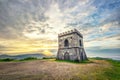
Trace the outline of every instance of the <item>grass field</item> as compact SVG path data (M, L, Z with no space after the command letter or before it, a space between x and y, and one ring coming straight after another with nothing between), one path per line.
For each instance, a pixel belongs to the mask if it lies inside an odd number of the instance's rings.
M64 61L52 59L45 59L37 60L32 58L31 57L29 61L29 59L21 61L16 61L12 60L8 62L3 62L5 61L0 62L0 80L120 80L120 63L119 61L115 61L110 59L94 58L89 59L89 61L87 61L79 63L67 61Z

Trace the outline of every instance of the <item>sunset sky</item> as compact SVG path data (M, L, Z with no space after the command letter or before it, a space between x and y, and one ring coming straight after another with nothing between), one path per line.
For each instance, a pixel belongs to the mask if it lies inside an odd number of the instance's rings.
M120 54L120 0L0 0L0 54L6 54L17 55L15 54L38 53L48 55L48 56L57 53L58 45L57 41L58 37L58 33L60 33L75 28L79 30L83 35L84 39L84 45L85 49L102 52L104 50L118 51Z

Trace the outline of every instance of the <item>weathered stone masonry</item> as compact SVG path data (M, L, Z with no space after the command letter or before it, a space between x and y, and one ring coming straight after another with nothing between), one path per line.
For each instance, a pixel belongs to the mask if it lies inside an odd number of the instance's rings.
M69 60L76 61L74 60L81 61L88 59L87 58L84 48L83 41L83 37L81 33L75 29L67 32L66 32L58 34L58 46L59 44L58 48L57 59L62 60Z

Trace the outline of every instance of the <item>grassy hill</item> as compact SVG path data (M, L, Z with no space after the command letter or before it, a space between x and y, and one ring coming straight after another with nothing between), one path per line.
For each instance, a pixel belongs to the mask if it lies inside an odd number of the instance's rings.
M45 57L45 55L37 53L33 53L35 54L26 54L14 55L1 54L0 57L0 59L6 59L6 58L19 60L22 59L30 57L35 57L41 59L43 57Z
M14 60L9 62L0 62L0 80L120 80L120 62L118 61L113 60L109 59L97 58L90 58L89 61L85 61L80 63L68 61L64 61L52 59L46 59L37 60L32 58L28 58L22 61L15 62Z

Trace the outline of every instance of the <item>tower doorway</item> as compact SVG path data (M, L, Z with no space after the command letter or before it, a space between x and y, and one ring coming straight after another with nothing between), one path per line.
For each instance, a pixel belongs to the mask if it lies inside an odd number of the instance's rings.
M67 52L65 52L64 56L64 60L69 60L69 53Z

